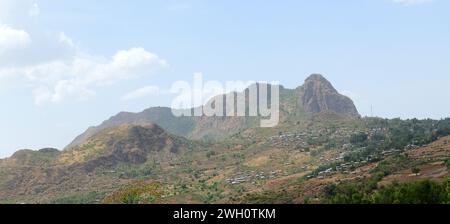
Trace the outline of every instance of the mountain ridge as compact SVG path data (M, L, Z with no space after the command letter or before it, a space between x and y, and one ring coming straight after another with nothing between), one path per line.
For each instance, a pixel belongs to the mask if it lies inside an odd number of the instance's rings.
M196 140L205 138L218 139L229 136L247 128L254 126L254 119L247 117L185 117L177 117L172 114L172 109L167 107L152 107L137 113L125 112L121 112L98 125L89 128L83 133L76 137L65 149L71 148L80 144L96 133L104 129L123 124L142 125L146 125L154 123L160 126L167 131L172 134ZM306 79L304 84L294 89L287 89L280 85L280 98L281 120L285 120L289 117L294 117L304 113L313 114L328 111L334 112L352 117L359 118L360 116L353 102L350 98L340 94L326 78L319 74L313 74ZM243 92L230 94L247 94L249 89L247 88ZM296 102L290 102L288 98L294 97ZM225 95L213 97L210 101L218 97L225 97Z

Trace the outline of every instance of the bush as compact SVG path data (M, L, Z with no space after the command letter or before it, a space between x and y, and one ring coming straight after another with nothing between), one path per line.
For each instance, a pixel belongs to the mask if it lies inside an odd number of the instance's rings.
M211 157L216 155L216 152L214 151L209 151L206 153L206 157L208 158L212 158Z
M368 139L368 135L365 133L361 132L357 134L353 134L350 138L350 142L353 144L358 144L365 143Z
M449 187L450 179L441 183L428 180L401 184L395 183L389 186L374 190L370 190L364 183L347 184L338 186L330 186L325 189L325 197L327 198L324 202L338 204L444 204L450 202Z
M373 203L382 204L442 204L447 203L449 199L447 182L442 183L435 182L428 180L423 181L404 184L395 184L386 188L381 189L373 195Z
M147 183L143 181L138 181L128 185L112 194L104 199L102 203L109 204L148 204L159 203L162 196L162 192L160 184L156 183Z
M414 167L411 169L412 173L413 173L417 175L422 171L418 168L416 167Z

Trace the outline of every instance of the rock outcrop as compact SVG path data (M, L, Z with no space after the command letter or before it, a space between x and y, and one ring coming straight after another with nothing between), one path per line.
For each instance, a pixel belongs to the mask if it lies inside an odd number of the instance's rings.
M301 105L306 112L313 113L318 113L328 111L335 112L341 114L348 115L354 117L360 117L360 116L352 100L348 97L340 94L333 86L330 82L321 75L317 74L313 74L307 78L303 86L299 87L299 105Z

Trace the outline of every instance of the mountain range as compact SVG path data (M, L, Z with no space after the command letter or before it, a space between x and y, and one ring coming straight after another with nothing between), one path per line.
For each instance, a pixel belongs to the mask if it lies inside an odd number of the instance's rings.
M209 117L205 116L197 117L177 117L173 115L171 108L163 107L154 107L145 110L139 113L122 112L105 121L98 126L91 127L79 136L65 148L70 148L80 144L85 141L90 137L105 129L124 124L139 125L157 124L167 131L175 135L186 137L192 139L199 139L210 138L214 139L223 138L234 134L247 128L257 126L256 122L251 123L250 119L243 117ZM305 84L295 89L287 89L280 85L280 91L281 117L283 121L298 117L304 114L314 114L328 111L352 117L360 117L360 116L352 100L344 95L339 94L337 90L321 75L317 74L313 74L305 80ZM249 88L240 93L229 93L232 94L245 94L248 101L248 94ZM225 103L226 105L226 96L223 96Z
M0 202L9 203L305 203L313 199L319 203L328 200L327 189L335 183L380 183L387 184L405 179L411 168L422 168L426 174L409 179L418 180L425 176L429 179L441 181L448 177L448 160L450 156L450 141L445 140L450 133L450 120L394 120L361 117L351 99L341 94L322 75L314 74L305 79L304 84L294 89L287 89L280 85L280 124L272 128L261 128L258 121L263 117L202 117L174 116L170 107L151 107L139 113L122 112L87 130L76 138L62 151L50 148L38 150L20 150L9 158L0 160ZM239 94L247 95L252 86L241 92L228 93L237 98ZM437 148L427 148L427 144L440 144Z

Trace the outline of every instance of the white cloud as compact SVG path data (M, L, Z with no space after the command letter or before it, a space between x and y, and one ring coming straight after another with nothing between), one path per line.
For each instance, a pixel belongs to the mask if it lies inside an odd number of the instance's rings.
M0 24L0 53L7 50L17 48L21 48L29 44L31 41L30 35L25 31L24 30L20 30L14 29L8 26Z
M140 48L133 48L119 51L115 54L109 57L98 56L85 53L74 40L63 32L52 33L38 29L32 29L32 33L14 27L26 27L31 18L40 15L39 4L33 0L0 0L0 82L17 83L17 86L25 86L29 88L36 104L41 105L48 103L58 103L67 99L84 100L96 95L96 91L102 86L109 85L125 80L149 75L157 69L167 67L168 63L157 55ZM2 89L8 88L3 85ZM7 23L12 25L3 25Z
M77 46L71 38L67 36L64 32L60 32L59 35L59 42L67 45L71 47L72 48L77 49Z
M60 80L54 85L53 89L43 86L39 86L34 89L32 93L34 98L35 104L39 106L43 105L50 102L54 103L58 103L68 98L72 98L79 101L88 99L96 94L93 90L88 89L86 85L84 85L76 80Z
M416 5L426 3L432 2L434 0L393 0L393 2L402 4L407 5Z
M160 88L156 86L147 86L133 91L126 94L122 97L122 100L126 101L139 99L151 96L156 96L160 94Z
M33 18L40 15L39 3L35 0L0 0L0 69L6 67L13 67L44 63L56 60L64 60L73 57L77 50L74 42L63 33L54 33L42 30L37 25L38 18Z
M0 68L18 68L33 65L39 65L57 61L65 61L74 60L72 59L82 52L74 45L70 45L70 43L62 41L58 33L45 33L34 31L31 33L25 30L19 33L18 32L14 35L22 38L6 38L9 40L4 42L3 47L0 47ZM21 30L13 29L19 31Z
M153 71L167 66L167 62L161 59L156 55L146 51L142 48L130 48L132 49L119 51L109 59L80 54L75 56L73 60L67 61L54 61L37 65L33 65L16 68L0 68L0 77L13 75L20 80L25 82L32 86L34 99L37 105L42 105L46 103L57 103L66 99L85 100L96 94L95 89L102 86L109 85L122 81L146 75L150 75Z

